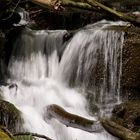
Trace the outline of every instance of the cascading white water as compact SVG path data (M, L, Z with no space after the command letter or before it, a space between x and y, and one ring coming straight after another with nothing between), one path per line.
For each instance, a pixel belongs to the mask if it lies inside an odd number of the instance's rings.
M63 58L60 63L60 71L59 69L60 76L63 80L64 82L68 83L73 86L83 87L84 91L91 95L93 99L92 103L93 102L98 105L100 109L105 107L104 113L111 112L111 110L112 106L113 106L120 101L119 96L120 87L121 67L121 62L122 46L124 37L124 33L122 31L122 33L114 31L104 30L104 29L110 25L113 25L122 24L121 22L119 23L114 23L103 21L92 25L89 25L75 35L70 42L67 47L63 55Z
M73 38L66 44L63 43L63 37L66 31L37 31L25 30L17 40L14 45L13 52L9 64L10 79L7 81L18 85L18 90L10 89L7 87L1 87L4 98L15 105L20 110L21 110L24 121L24 125L23 126L26 131L34 132L46 135L55 140L103 140L111 140L116 139L111 136L103 133L90 133L77 129L66 127L55 119L47 120L44 117L47 112L43 111L45 107L51 104L57 104L64 108L68 111L93 120L96 118L90 116L87 110L87 101L81 90L76 90L74 87L83 88L85 92L91 90L93 95L99 98L92 100L99 104L106 104L110 100L114 100L117 96L118 98L121 66L121 48L123 41L123 33L120 33L112 31L102 30L109 25L114 25L123 24L120 22L116 23L101 21L101 22L86 27L82 30L75 34ZM96 71L100 71L97 68L99 60L102 64L104 69L102 80L97 87L96 83ZM64 51L60 61L60 55ZM74 88L70 88L69 85L73 85ZM109 100L106 97L110 96ZM103 95L105 100L103 102Z

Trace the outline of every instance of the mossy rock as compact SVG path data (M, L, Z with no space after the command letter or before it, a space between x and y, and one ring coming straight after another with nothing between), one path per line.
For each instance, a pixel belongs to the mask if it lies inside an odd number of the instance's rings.
M0 100L0 125L2 125L6 127L9 131L13 133L14 132L20 131L18 130L21 129L21 126L20 127L18 126L23 124L22 123L23 121L21 117L21 112L12 104L6 101L2 100Z

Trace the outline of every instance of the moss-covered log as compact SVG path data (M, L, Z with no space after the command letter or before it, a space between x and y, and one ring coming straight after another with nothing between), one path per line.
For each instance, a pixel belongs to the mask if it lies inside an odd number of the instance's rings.
M87 10L91 10L89 11L94 10L95 10L97 9L84 2L76 0L30 0L30 1L43 7L46 8L50 9L54 11L55 9L55 13L57 9L57 11L66 12L67 8L69 7L73 8L71 7L77 8L76 10L78 10L78 8L82 9Z
M102 119L101 121L103 126L107 131L115 136L120 138L122 140L140 140L140 135L137 133L135 133L131 131L128 129L127 129L124 127L120 125L109 119Z
M112 112L112 116L111 119L118 124L121 125L126 128L134 132L139 132L140 128L140 102L138 101L128 101L130 102L125 102L115 106Z
M139 17L138 19L130 15L130 16L127 15L121 12L115 10L102 4L95 0L86 0L88 4L92 5L91 6L100 8L107 12L108 12L116 16L125 21L127 21L135 25L140 26L140 21Z

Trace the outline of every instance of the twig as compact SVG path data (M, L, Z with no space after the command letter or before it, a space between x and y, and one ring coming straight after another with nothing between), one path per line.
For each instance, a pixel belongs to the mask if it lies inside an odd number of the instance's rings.
M39 134L35 133L27 132L20 132L18 133L13 134L13 136L27 135L35 136L36 137L43 138L47 140L54 140L44 135Z
M8 6L12 3L12 0L10 0L5 6L0 9L0 13L4 11L7 7Z
M20 2L20 0L18 0L17 4L16 5L13 9L11 14L7 17L1 20L6 20L12 17L15 11L15 10L19 4Z

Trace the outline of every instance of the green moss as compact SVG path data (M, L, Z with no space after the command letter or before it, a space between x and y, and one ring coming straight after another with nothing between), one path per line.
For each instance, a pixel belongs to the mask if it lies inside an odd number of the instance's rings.
M16 136L12 139L17 140L37 140L35 138L29 135L24 135L26 136Z

